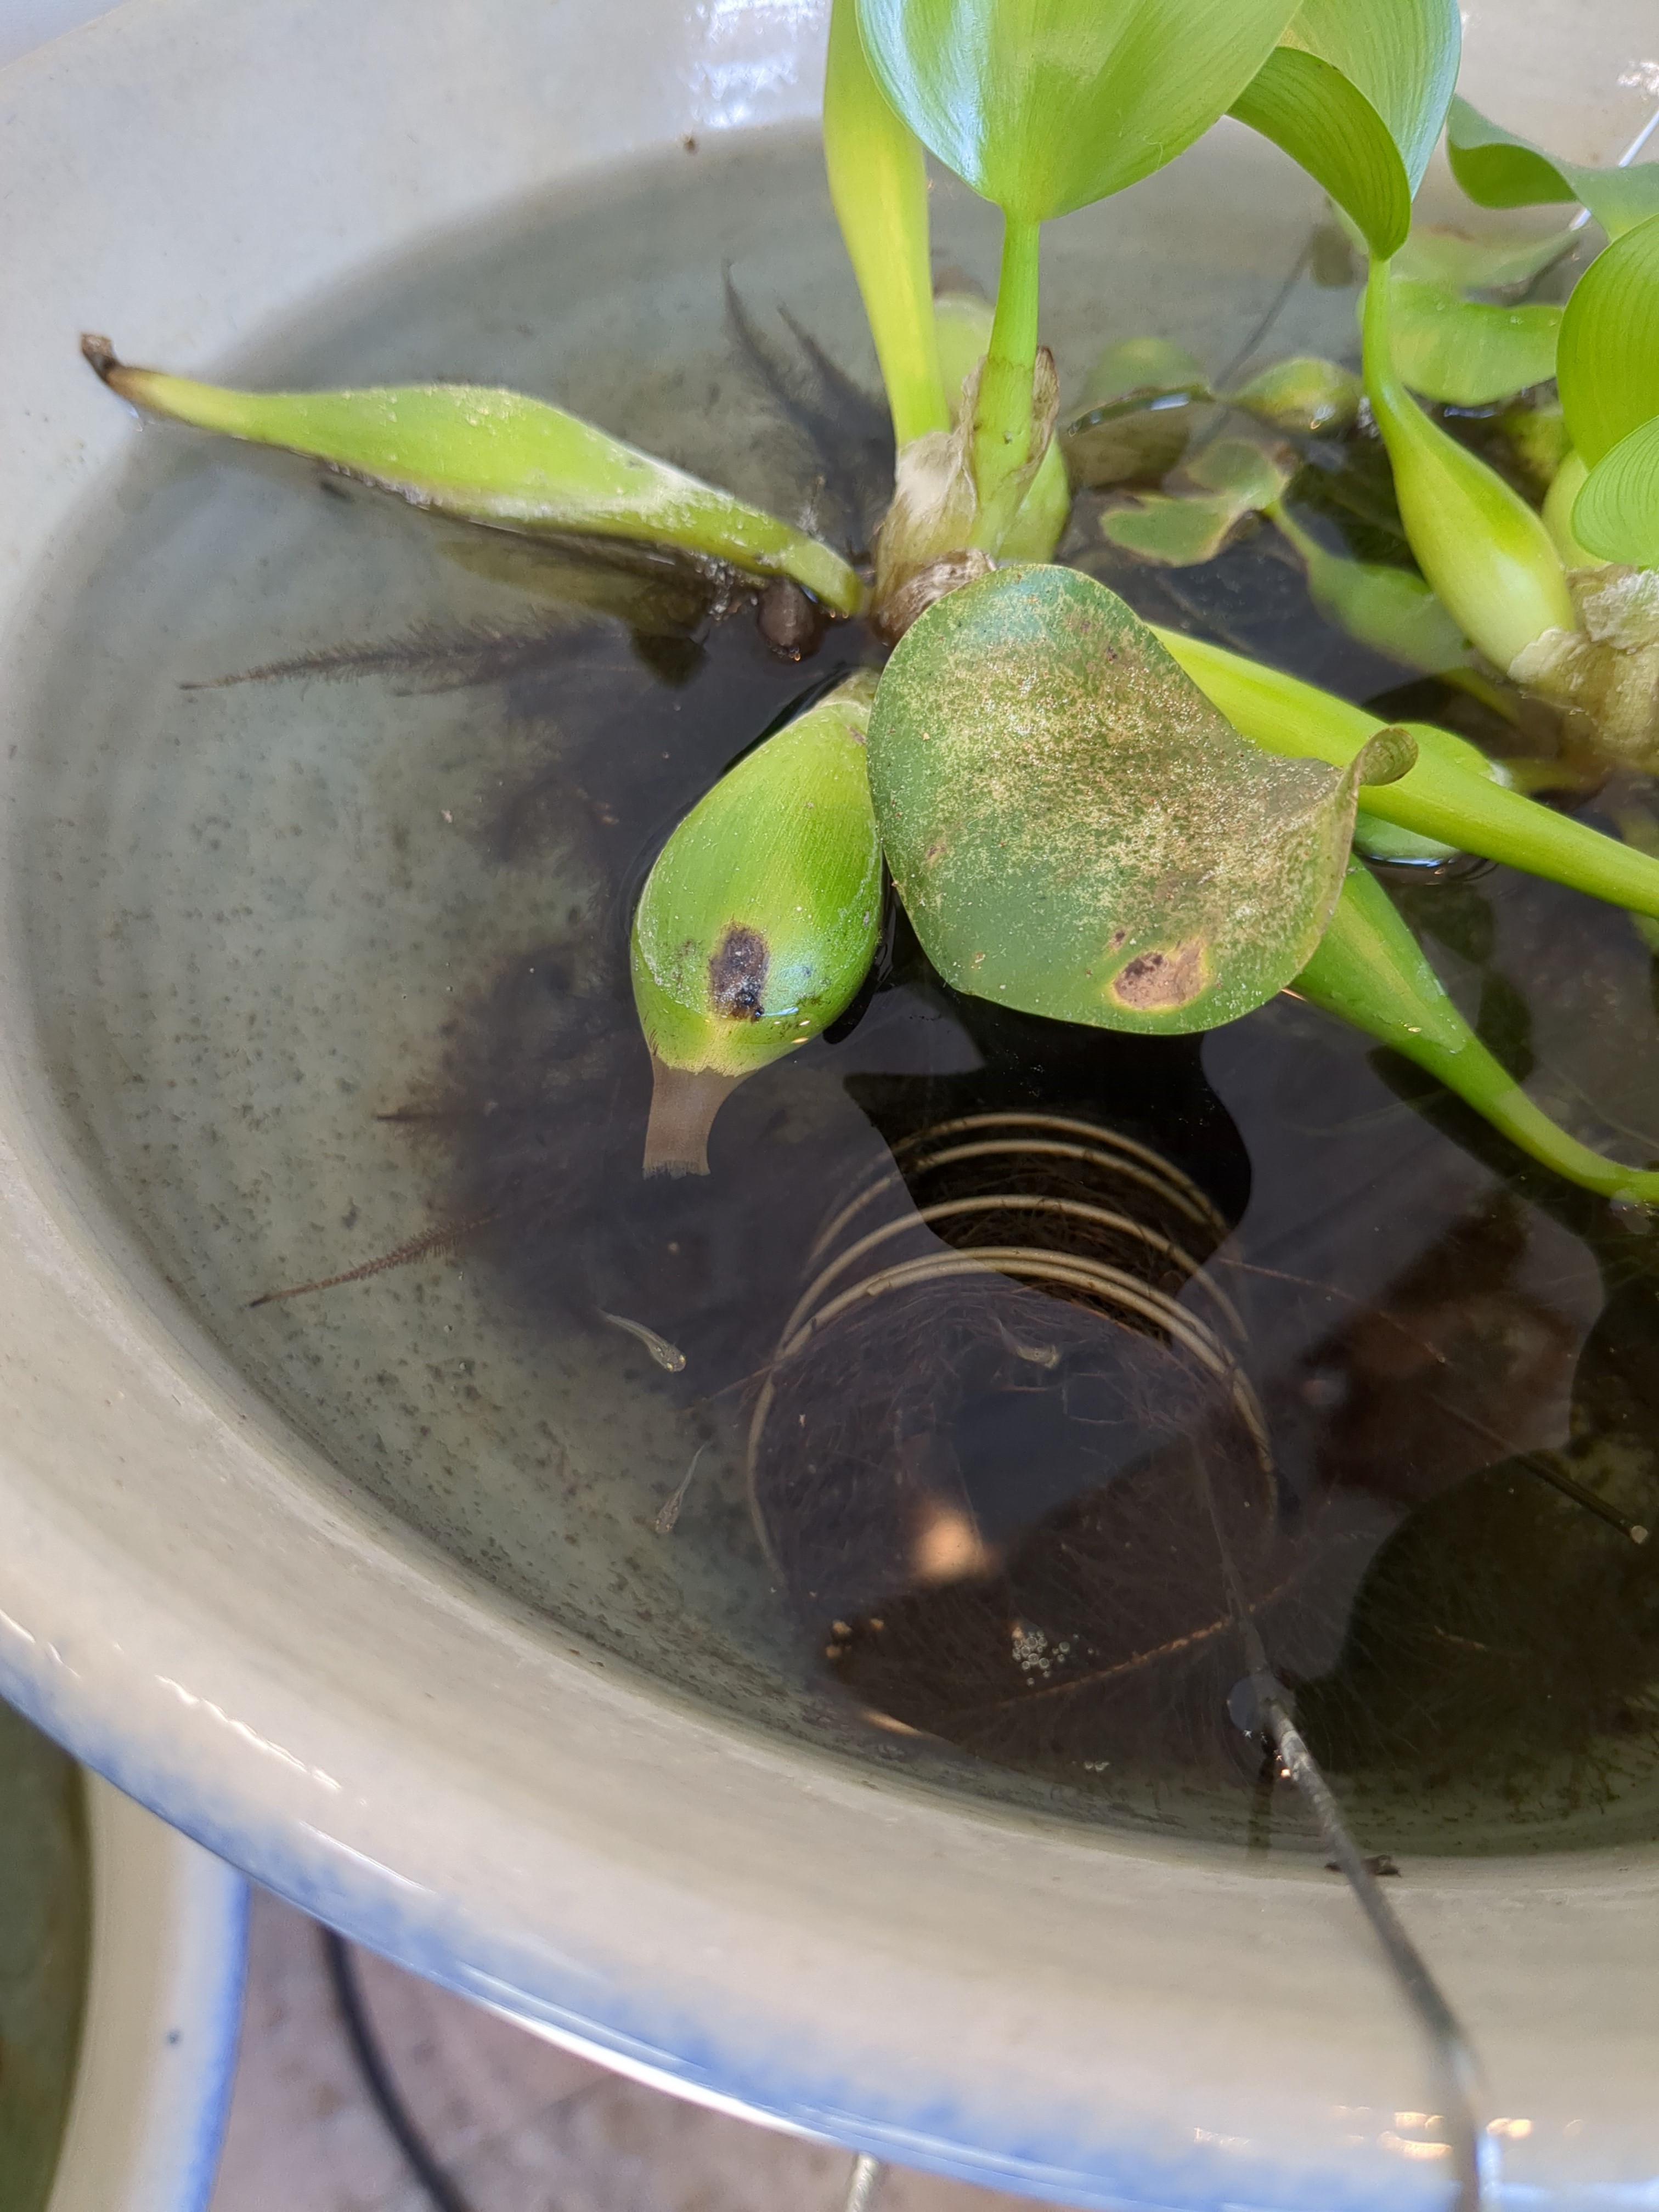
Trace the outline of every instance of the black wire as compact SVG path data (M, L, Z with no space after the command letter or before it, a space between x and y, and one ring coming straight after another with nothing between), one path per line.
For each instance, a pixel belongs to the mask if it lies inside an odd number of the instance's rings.
M319 1930L325 1963L337 2008L365 2087L383 2122L438 2212L472 2212L468 2202L440 2165L402 2100L384 2054L368 2021L350 1954L346 1944L334 1930L322 1926Z

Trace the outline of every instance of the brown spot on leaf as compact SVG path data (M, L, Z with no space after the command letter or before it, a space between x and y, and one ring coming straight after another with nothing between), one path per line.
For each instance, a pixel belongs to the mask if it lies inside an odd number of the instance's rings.
M1159 949L1143 953L1127 963L1108 988L1118 1003L1138 1011L1150 1012L1174 1011L1190 1003L1206 987L1209 975L1204 941L1194 939L1168 950Z
M750 928L735 923L727 929L709 961L709 997L714 1011L729 1018L756 1020L762 1018L765 983L769 963L769 949L764 937Z

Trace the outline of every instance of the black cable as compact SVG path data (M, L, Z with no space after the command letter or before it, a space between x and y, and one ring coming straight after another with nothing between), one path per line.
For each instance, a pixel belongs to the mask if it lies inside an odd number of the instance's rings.
M384 2053L369 2023L348 1946L333 1929L319 1927L325 1964L341 2019L366 2088L384 2124L438 2212L471 2212L471 2207L436 2159L401 2099Z

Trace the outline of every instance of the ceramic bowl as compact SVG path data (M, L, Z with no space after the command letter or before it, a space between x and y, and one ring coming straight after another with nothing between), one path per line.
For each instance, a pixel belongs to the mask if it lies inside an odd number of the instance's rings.
M81 329L116 331L133 356L210 374L382 270L533 196L565 191L692 138L811 125L825 19L818 0L130 0L0 74L7 313L0 326L0 607L9 817L0 1051L0 1687L78 1756L242 1869L400 1961L672 2087L898 2159L1085 2205L1377 2208L1440 2203L1447 2185L1406 2122L1427 2096L1423 2057L1346 1896L1315 1862L1269 1864L953 1795L711 1711L520 1606L338 1482L204 1334L76 1152L53 1091L13 896L40 684L87 540L121 497L137 428L74 360ZM1659 2119L1650 2079L1659 2020L1659 1850L1628 1845L1595 1853L1414 1864L1398 1901L1480 2047L1515 2203L1651 2204L1659 2185ZM1479 104L1575 158L1607 160L1635 133L1656 95L1656 30L1643 0L1473 0L1464 83ZM1278 157L1243 143L1225 155L1257 179Z

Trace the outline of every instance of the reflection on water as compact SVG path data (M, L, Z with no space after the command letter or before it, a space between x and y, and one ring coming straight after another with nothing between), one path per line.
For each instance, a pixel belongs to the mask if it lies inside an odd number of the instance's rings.
M1306 1837L1225 1710L1243 1665L1226 1585L1237 1580L1313 1744L1379 1844L1488 1849L1649 1832L1659 1784L1659 1552L1630 1534L1659 1522L1658 1239L1516 1157L1418 1077L1289 999L1199 1043L1070 1030L951 994L896 915L874 987L826 1038L741 1087L715 1124L708 1180L644 1183L638 1171L650 1079L627 987L630 902L672 823L738 753L876 645L848 625L817 640L673 568L583 563L504 538L431 524L285 463L151 434L41 690L22 868L45 1049L86 1169L195 1319L317 1454L316 1479L396 1519L534 1617L727 1714L936 1784L1069 1813L1242 1838ZM814 153L785 143L643 181L416 274L249 373L298 382L445 374L538 389L857 545L880 504L885 458ZM1411 884L1400 898L1481 1034L1561 1119L1643 1156L1659 1084L1651 957L1624 917L1498 870ZM1058 227L1052 272L1062 371L1075 380L1104 337L1157 325L1218 362L1274 287L1304 204L1276 169L1245 205L1182 164L1095 219ZM1294 568L1257 538L1201 571L1137 571L1098 539L1085 501L1069 550L1152 613L1271 654L1353 695L1494 738L1468 697L1413 684L1317 624ZM1388 506L1362 447L1311 456L1314 488L1386 539ZM1352 349L1352 295L1305 284L1286 307L1285 350ZM995 267L985 210L941 189L940 238L968 267ZM1172 238L1215 264L1169 296ZM259 1294L346 1273L338 1288L255 1306Z

